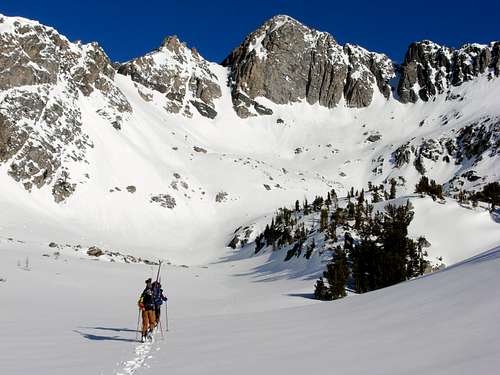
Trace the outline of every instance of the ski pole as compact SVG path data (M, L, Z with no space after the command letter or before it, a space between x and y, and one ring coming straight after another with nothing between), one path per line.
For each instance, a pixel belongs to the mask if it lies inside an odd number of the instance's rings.
M161 319L159 319L158 323L159 321L159 323L161 335L162 339L164 339L164 335L162 325L161 323Z
M167 325L166 330L167 328L167 333L168 331L168 301L169 300L165 301L165 318ZM167 271L165 271L165 285L167 282Z
M139 308L138 312L137 325L136 336L136 340L138 340L139 327L140 319L140 314L141 310Z
M166 320L166 329L167 333L169 331L168 320L168 302L165 303L166 309L166 314L165 312Z

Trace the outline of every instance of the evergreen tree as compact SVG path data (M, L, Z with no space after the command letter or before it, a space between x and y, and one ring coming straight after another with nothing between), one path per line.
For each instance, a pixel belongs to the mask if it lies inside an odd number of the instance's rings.
M336 299L341 298L346 296L346 291L345 287L349 274L346 257L344 252L338 247L335 251L335 255L332 261L328 264L323 276L325 277L328 282L331 299Z
M337 224L342 226L346 223L347 217L346 219L346 214L345 209L341 208L339 208L333 212L331 217L331 221L333 221Z
M355 217L355 207L354 203L350 202L348 202L347 207L347 220L353 220Z
M328 225L328 210L325 208L324 207L321 211L320 218L320 231L323 232L327 229Z
M304 215L308 215L310 213L309 210L309 205L307 199L307 197L304 202L303 207Z
M413 218L414 213L408 200L406 205L401 206L387 205L383 216L382 230L380 240L383 251L383 258L381 263L385 268L380 287L388 286L406 280L407 273L406 268L406 261L409 249L408 248L409 244L407 236L408 231L408 227Z
M354 228L357 230L359 230L361 226L363 218L362 217L362 205L358 203L355 207L354 216L355 223L354 224Z
M362 189L358 197L357 201L358 205L362 205L364 202L364 189Z
M311 256L313 252L316 247L315 239L313 238L312 242L311 243L307 248L307 250L305 256L306 259L310 259Z
M313 210L314 212L318 212L321 208L323 204L323 198L319 196L316 196L313 202L312 207L313 205Z
M322 277L316 282L314 296L315 299L324 300L331 300L331 297L329 289L325 284Z
M255 243L256 245L255 250L255 254L257 254L264 246L265 245L263 241L264 236L263 232L256 237Z
M406 271L406 278L409 279L417 276L421 274L420 271L420 259L416 243L412 239L408 239L407 243L408 255Z
M344 237L344 251L347 253L351 252L353 250L354 244L354 240L352 236L349 232L345 232Z
M336 193L334 189L333 190L332 188L330 197L332 204L333 211L338 209L338 198Z
M389 199L395 199L396 197L396 181L393 177L390 181L390 192Z
M335 221L331 220L328 226L327 233L327 237L334 242L338 241L337 240L336 229L336 225Z
M438 184L433 180L429 180L426 176L422 176L415 188L415 192L417 193L430 195L433 199L440 198L438 199L443 199L443 190L442 185Z
M300 205L299 200L296 200L295 205L295 211L298 212L300 211Z
M417 193L424 194L428 192L429 190L429 180L426 176L422 176L417 184L415 188L415 192Z
M270 229L269 224L266 224L266 227L264 231L264 238L266 242L266 246L268 246L270 245L272 241L271 240Z
M376 203L380 202L381 198L380 197L379 191L377 187L375 187L373 188L372 197L372 203Z
M482 191L475 194L474 196L476 200L484 201L490 204L490 211L494 211L496 207L500 205L500 182L494 182L488 184L484 186Z
M327 195L327 197L325 201L325 205L328 207L332 204L330 192L328 192Z

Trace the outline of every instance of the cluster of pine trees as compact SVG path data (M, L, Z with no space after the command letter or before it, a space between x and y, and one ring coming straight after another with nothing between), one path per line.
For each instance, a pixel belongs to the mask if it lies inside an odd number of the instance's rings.
M346 293L345 289L348 283L355 292L362 293L389 286L425 273L427 265L425 247L429 245L425 238L421 236L416 242L408 237L408 228L413 218L414 213L410 203L400 206L388 204L383 212L373 213L373 206L358 198L355 221L352 230L358 235L356 241L349 232L345 232L343 249L337 248L334 255L322 277L317 282L315 288L315 297L319 299L330 300L343 297Z
M490 211L494 211L498 207L500 206L500 182L493 182L483 186L482 190L477 192L471 191L462 190L452 196L461 203L466 204L472 203L472 207L477 207L479 201L489 204Z
M318 195L311 204L306 200L303 202L302 209L299 200L296 201L294 211L284 207L279 209L275 216L272 219L271 224L266 226L265 230L256 237L255 244L255 252L256 254L264 248L270 246L275 250L288 245L294 245L287 254L285 260L289 260L294 256L300 257L305 242L312 233L306 228L304 223L299 222L302 217L313 213L317 213L321 212L321 218L320 231L326 230L324 215L328 215L331 206L336 208L338 204L338 199L335 191L333 188L327 195L326 199ZM307 248L305 256L309 259L315 247L314 242Z
M306 199L302 204L297 200L293 209L280 208L268 226L255 239L255 254L267 246L275 250L289 246L284 261L303 255L308 260L316 248L315 238L319 235L323 236L325 245L333 254L321 278L316 282L314 294L316 299L331 300L345 297L347 287L359 294L395 284L423 274L429 266L425 249L430 245L424 237L419 237L416 241L408 237L408 228L414 216L414 211L409 201L404 205L387 204L382 212L374 212L373 204L385 200L396 199L396 179L390 179L388 192L383 185L375 186L369 183L367 191L371 197L370 203L365 197L365 190L356 191L352 187L347 195L347 204L343 207L339 207L338 198L334 189L328 192L325 198L318 196L310 204ZM459 201L470 199L477 205L477 200L491 203L491 210L500 205L500 184L495 182L485 186L482 191L473 193L460 192ZM443 186L423 175L415 188L416 193L429 195L435 199L443 199ZM309 228L305 226L303 218L313 213L319 216L319 225ZM339 233L344 235L343 246L337 246Z
M325 198L318 196L310 204L306 199L302 204L297 200L293 209L280 208L262 233L257 236L255 242L255 254L268 246L275 250L285 247L289 248L284 259L286 261L302 255L309 260L316 248L315 238L324 238L325 246L332 250L333 255L321 278L316 282L315 297L324 300L330 300L345 297L347 286L356 292L362 293L391 285L419 275L423 274L427 266L424 248L429 245L423 236L415 242L408 237L408 227L412 220L414 213L410 204L399 206L388 204L383 212L374 212L373 203L396 198L396 180L390 179L388 192L383 185L375 186L369 183L367 191L371 198L368 202L366 190L356 191L352 187L347 196L347 204L340 208L338 198L334 189L328 192ZM311 228L305 226L303 217L315 213L319 219ZM335 246L340 234L344 235L343 246Z
M337 195L335 189L328 191L326 197L316 196L311 204L306 198L302 204L297 199L293 210L286 207L278 209L270 224L266 225L266 229L255 238L255 255L267 246L275 250L290 245L294 245L288 252L284 260L289 260L294 256L299 257L302 253L304 245L308 238L318 230L324 234L326 240L337 240L336 230L338 226L345 226L350 221L355 220L355 229L359 228L361 217L361 208L365 199L365 190L357 191L352 186L347 195L348 202L345 208L339 207ZM389 192L385 190L384 185L375 186L368 182L368 190L371 194L371 202L375 203L396 198L396 180L391 179ZM319 229L310 231L300 219L313 213L320 213ZM316 244L311 243L306 250L305 256L309 258Z
M500 182L491 182L493 183L486 184L481 191L475 192L471 192L462 190L452 196L461 203L465 203L467 204L471 202L474 207L478 207L478 201L487 202L490 206L491 212L500 206ZM435 181L423 175L420 180L416 185L415 190L416 193L425 194L430 196L435 200L436 198L443 199L443 186Z
M493 182L488 184L483 187L482 191L475 193L472 197L472 199L486 202L490 204L490 210L492 211L496 209L496 207L500 206L500 182Z
M417 184L415 188L415 193L425 194L431 196L435 200L436 198L443 199L443 188L441 184L437 184L435 180L429 180L427 176L422 176L420 180Z

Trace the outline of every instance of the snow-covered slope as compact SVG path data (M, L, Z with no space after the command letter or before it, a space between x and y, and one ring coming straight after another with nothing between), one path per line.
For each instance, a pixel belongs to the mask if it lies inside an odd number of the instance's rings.
M312 280L293 277L276 279L272 274L255 282L257 274L251 271L262 265L262 257L210 265L206 267L166 267L161 279L167 284L169 330L164 341L158 332L155 344L135 343L137 319L136 299L145 277L156 271L146 266L88 261L74 256L46 257L15 244L2 243L2 261L0 267L2 306L0 313L0 371L6 374L135 374L164 373L187 374L252 374L256 373L301 374L312 370L323 373L336 372L344 374L441 374L458 373L493 374L500 365L498 354L500 343L497 327L500 308L499 282L500 247L445 270L388 288L331 302L321 302L310 299ZM25 256L29 256L30 272L23 269Z
M500 340L494 328L500 316L498 211L491 214L483 207L464 207L451 197L439 202L413 195L415 185L423 174L444 185L449 197L461 190L473 191L500 179L500 114L499 43L466 46L456 51L426 41L412 44L402 66L397 66L385 56L351 45L340 46L331 35L311 29L286 16L276 16L253 33L221 64L210 63L175 37L167 37L158 49L123 64L112 63L98 44L72 43L53 29L33 21L0 15L0 333L0 374L121 374L172 373L179 374L272 373L301 374L307 372L352 374L471 373L490 375L499 367ZM232 250L226 246L237 233L251 226L253 235L263 229L277 209L336 189L339 198L370 183L387 186L393 177L397 182L398 201L411 199L416 215L409 229L411 237L425 236L431 245L429 255L450 265L466 261L431 275L363 295L353 295L330 304L311 300L314 281L320 276L329 257L316 253L307 262L302 256L285 263L283 251L264 250L255 257L253 244ZM135 341L137 318L136 300L145 278L156 271L146 263L160 259L170 261L162 276L169 295L170 330L165 341L138 345ZM95 245L105 251L99 258L86 253ZM312 227L317 217L309 217Z
M492 44L489 58L460 85L447 85L448 91L434 96L432 100L405 104L382 88L390 77L390 61L356 46L339 47L330 35L312 30L288 17L277 16L255 33L279 57L279 47L291 37L302 39L310 54L325 54L320 41L324 39L341 55L352 81L363 76L373 94L368 105L353 109L347 95L354 87L341 91L337 105L332 108L300 96L282 105L270 95L252 94L251 98L273 113L242 119L234 109L234 60L228 68L207 61L173 37L167 38L158 50L119 66L112 64L97 44L71 43L53 29L25 19L1 16L0 28L2 77L0 92L0 210L6 214L0 216L0 236L44 244L53 242L87 246L95 245L123 253L170 259L179 263L201 264L219 257L233 230L243 223L273 212L279 206L289 206L297 199L310 198L334 188L342 195L352 186L366 186L368 181L384 185L392 176L404 182L398 193L411 193L422 172L443 184L451 191L472 190L499 179L498 146L500 111L497 101L500 85L494 66L496 50ZM376 60L386 73L365 69ZM261 53L244 43L249 57ZM381 80L379 89L372 89L378 76ZM20 63L12 65L13 56L19 56Z
M409 238L416 240L421 236L426 237L425 258L430 268L427 272L457 263L493 247L500 246L500 235L497 213L492 214L483 208L474 208L470 205L463 205L451 199L435 201L429 197L420 197L416 194L391 200L383 201L374 204L374 211L383 211L386 205L404 205L409 202L415 215L408 229ZM243 223L234 234L231 243L233 249L223 260L239 260L256 257L264 260L263 264L254 270L260 279L271 275L276 278L293 276L297 277L310 278L324 270L327 263L331 260L337 246L344 247L345 233L359 241L357 231L354 227L354 220L348 221L348 225L336 225L336 239L332 241L326 230L320 230L320 211L304 215L303 210L297 213L292 211L292 216L296 221L291 230L293 241L282 243L276 239L275 246L268 245L262 240L260 249L256 250L256 237L264 232L265 227L276 219L270 215L265 215L257 219ZM294 233L303 224L307 232L305 239L297 240ZM338 207L346 209L347 199L339 199ZM329 218L335 210L331 208L328 214Z

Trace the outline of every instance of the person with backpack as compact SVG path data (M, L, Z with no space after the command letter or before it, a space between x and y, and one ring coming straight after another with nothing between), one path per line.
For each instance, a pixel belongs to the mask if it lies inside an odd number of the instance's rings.
M142 314L143 325L142 330L142 335L141 342L145 342L147 338L152 339L152 334L153 330L156 326L155 305L151 280L151 277L145 281L146 287L142 293L139 299L138 304Z
M168 298L164 296L162 287L161 286L160 282L156 281L152 284L153 291L153 295L155 307L156 324L157 326L160 322L161 305L168 300Z

